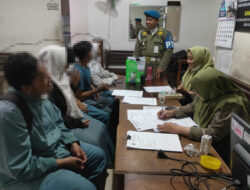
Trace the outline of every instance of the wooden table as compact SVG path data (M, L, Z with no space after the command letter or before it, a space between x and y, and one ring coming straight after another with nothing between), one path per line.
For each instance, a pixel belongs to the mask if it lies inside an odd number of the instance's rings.
M156 175L154 178L160 177L157 175L170 175L169 171L173 168L180 168L182 164L181 162L174 161L166 159L161 159L157 158L157 151L148 150L128 149L126 148L127 130L136 130L134 126L127 119L127 109L142 109L142 105L136 105L124 104L120 103L120 112L119 123L117 131L117 136L116 151L114 173L119 174L125 175L125 184L127 183L127 179L131 180L130 174L133 174L133 180L135 178L134 174L144 174L147 181L146 175ZM184 153L175 153L167 152L168 155L172 157L186 160L199 162L200 158L198 157L193 158L188 156ZM212 147L210 153L220 159L222 163L221 170L216 172L224 174L231 174L230 170L217 153ZM200 143L189 139L185 137L180 137L181 143L183 147L188 144L193 143L199 150ZM150 83L146 82L145 86L162 86L167 85L166 79L162 79L158 81L151 81ZM121 89L125 89L142 90L142 86L128 86L123 83L116 86ZM172 100L166 99L166 105L177 106L180 104L177 100ZM201 173L208 173L212 171L206 169L198 165L198 171ZM156 97L157 94L149 94L144 91L143 97ZM139 176L140 180L144 179L141 175ZM128 182L128 184L132 183Z
M130 149L126 149L127 130L135 130L134 126L127 120L127 109L142 109L142 106L137 105L121 104L120 109L120 113L119 124L117 132L116 154L115 161L115 173L119 174L130 173L158 174L168 174L171 168L179 168L181 165L181 163L174 161L162 159L157 159L157 151L146 150ZM199 162L200 158L196 157L193 158L188 156L184 153L173 153L169 152L168 155L175 158L183 159L191 161L195 161ZM222 162L221 173L230 174L230 170L222 160L213 148L211 148L211 154L219 158ZM194 144L199 150L200 144L198 141L193 141L185 137L180 137L182 147L190 143ZM207 173L210 171L202 167L199 167L199 172ZM174 103L171 105L175 105Z

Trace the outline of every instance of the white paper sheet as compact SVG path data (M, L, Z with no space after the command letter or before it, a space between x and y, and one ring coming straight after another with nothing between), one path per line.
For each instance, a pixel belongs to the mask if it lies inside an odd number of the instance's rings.
M233 51L229 49L225 49L217 48L216 56L215 57L216 59L215 64L216 62L215 66L217 69L229 75L230 75L230 71L232 62L232 57Z
M174 108L172 107L177 108L180 106L162 106L164 107L160 106L143 106L143 110L150 109L155 109L160 111L161 109L162 111L162 107L164 110L169 107Z
M162 124L166 121L160 120L157 116L157 112L160 110L155 109L151 110L147 109L148 110L134 110L128 109L130 110L127 110L128 119L134 126L138 131L141 131L155 128L157 125L158 124Z
M122 102L125 103L131 104L144 105L157 105L157 101L156 98L143 98L133 97L125 96Z
M146 61L141 61L136 63L139 63L137 65L137 69L138 71L142 71L142 73L145 69Z
M174 90L169 86L146 86L148 87L144 87L145 91L149 93L165 92L166 92L170 93Z
M181 152L183 151L182 148L180 141L179 136L175 134L151 133L153 132L144 132L128 131L127 133L128 137L126 146L129 148L139 149L154 150L159 150L175 152Z
M164 122L171 122L176 124L179 125L187 127L191 127L195 126L199 127L198 126L190 117L185 117L187 118L183 118L177 119L173 118L166 121Z
M157 125L162 124L166 122L170 122L187 127L198 126L193 120L189 117L178 119L173 118L166 120L162 120L158 118L157 113L160 110L156 109L152 109L138 110L128 109L127 112L127 119L133 124L136 129L136 130L141 131L151 129L156 129L157 127ZM158 131L156 130L155 130L156 132Z
M162 106L143 106L143 110L149 109L153 110L151 109L155 110L154 109L161 111L159 110L162 110ZM165 106L163 106L164 111L165 110Z
M113 89L112 95L115 96L127 96L138 97L142 97L143 95L143 91L126 90L119 90L115 89L114 91Z

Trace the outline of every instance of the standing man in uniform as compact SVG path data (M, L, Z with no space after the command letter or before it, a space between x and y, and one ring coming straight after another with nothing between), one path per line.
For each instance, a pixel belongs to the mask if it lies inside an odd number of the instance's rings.
M130 23L129 31L130 39L135 39L136 38L135 35L135 28L132 23L131 20L129 21Z
M174 47L173 38L171 32L159 26L159 20L160 14L158 11L154 10L145 10L144 13L146 17L146 21L147 29L144 29L139 32L138 37L133 55L137 57L141 56L145 56L146 58L146 72L148 67L152 67L153 71L153 77L157 79L159 79L161 74L162 73L166 70L172 56Z
M135 18L135 38L137 38L140 31L146 29L146 27L142 25L141 21L143 20L140 18Z

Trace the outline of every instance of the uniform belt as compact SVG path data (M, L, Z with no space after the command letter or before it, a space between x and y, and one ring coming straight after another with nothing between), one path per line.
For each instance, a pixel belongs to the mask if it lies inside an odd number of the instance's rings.
M149 62L157 62L155 61L159 62L160 60L160 58L150 57L146 57L146 61Z

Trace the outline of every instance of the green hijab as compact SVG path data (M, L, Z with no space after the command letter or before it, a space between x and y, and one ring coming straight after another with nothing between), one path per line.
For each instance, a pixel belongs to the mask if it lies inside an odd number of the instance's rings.
M228 77L219 71L211 67L209 67L201 71L190 81L191 86L191 90L196 92L201 97L196 97L195 101L195 105L194 120L201 128L206 128L214 117L215 113L225 105L231 103L236 103L242 107L247 117L250 112L250 104L245 96L238 86L233 83Z
M210 52L207 48L199 46L195 46L187 50L187 52L191 52L193 57L194 62L193 63L193 68L188 68L184 75L183 76L182 80L182 84L185 89L190 90L190 82L197 73L202 70L207 68L208 67L213 67L214 65L212 57Z

